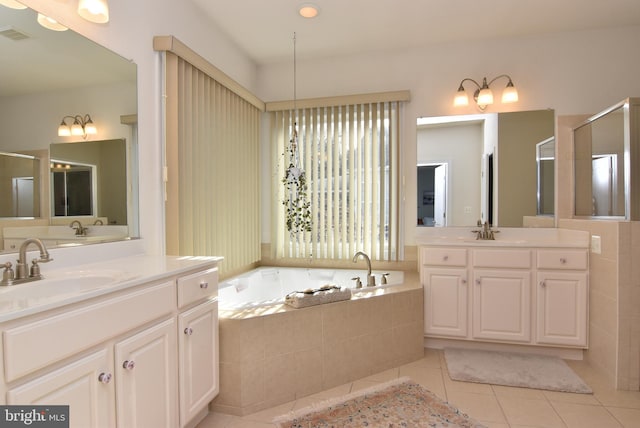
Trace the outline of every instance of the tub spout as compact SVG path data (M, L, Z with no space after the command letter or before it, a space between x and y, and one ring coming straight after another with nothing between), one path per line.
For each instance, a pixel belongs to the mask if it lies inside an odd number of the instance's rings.
M375 281L375 277L372 275L371 266L371 262L369 256L365 253L361 251L358 251L354 256L352 260L355 264L356 263L359 257L363 257L365 260L367 264L367 286L371 287L376 285Z

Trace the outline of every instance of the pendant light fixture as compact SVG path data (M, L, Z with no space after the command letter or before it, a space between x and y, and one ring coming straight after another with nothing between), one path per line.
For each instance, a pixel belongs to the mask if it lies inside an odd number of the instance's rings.
M77 12L83 18L91 22L98 23L107 23L109 20L109 9L107 0L79 0Z

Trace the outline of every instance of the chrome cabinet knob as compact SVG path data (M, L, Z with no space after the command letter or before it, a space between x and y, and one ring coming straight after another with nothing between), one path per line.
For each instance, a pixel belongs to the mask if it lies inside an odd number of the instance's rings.
M98 376L98 379L100 383L107 384L111 381L112 377L112 374L103 372Z
M208 282L203 282L201 283L200 284L200 288L203 289L207 289L209 285Z
M190 327L188 327L184 329L184 334L189 336L193 334L193 329Z
M132 370L135 366L135 362L132 360L125 360L123 363L122 367L127 370Z

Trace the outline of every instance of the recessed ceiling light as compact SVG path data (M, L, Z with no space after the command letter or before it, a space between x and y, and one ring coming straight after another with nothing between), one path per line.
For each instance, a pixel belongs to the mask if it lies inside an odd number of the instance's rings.
M319 13L319 7L313 4L309 3L304 3L306 4L302 4L299 8L299 13L302 17L307 18L312 18L316 17Z

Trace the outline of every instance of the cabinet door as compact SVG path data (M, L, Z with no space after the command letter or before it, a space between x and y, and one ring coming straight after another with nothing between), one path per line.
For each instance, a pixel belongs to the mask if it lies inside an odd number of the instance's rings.
M116 344L115 349L115 359L117 422L119 427L156 428L172 428L178 425L177 391L176 321L172 318L160 323Z
M537 275L537 318L536 341L541 344L568 345L586 347L587 343L587 309L588 303L587 274L583 272L549 272L539 271Z
M103 427L115 427L114 383L112 377L112 369L109 353L105 350L101 350L15 388L7 392L7 404L69 405L69 424L70 428Z
M179 354L180 414L180 423L183 427L219 393L218 358L218 300L212 299L193 308L183 313L178 316Z
M531 342L531 304L530 271L489 270L478 269L474 271L473 296L473 337L479 339L489 339L519 342Z
M424 290L424 305L425 335L460 337L467 337L468 329L468 323L467 319L468 307L467 269L435 268L425 267L421 273Z

